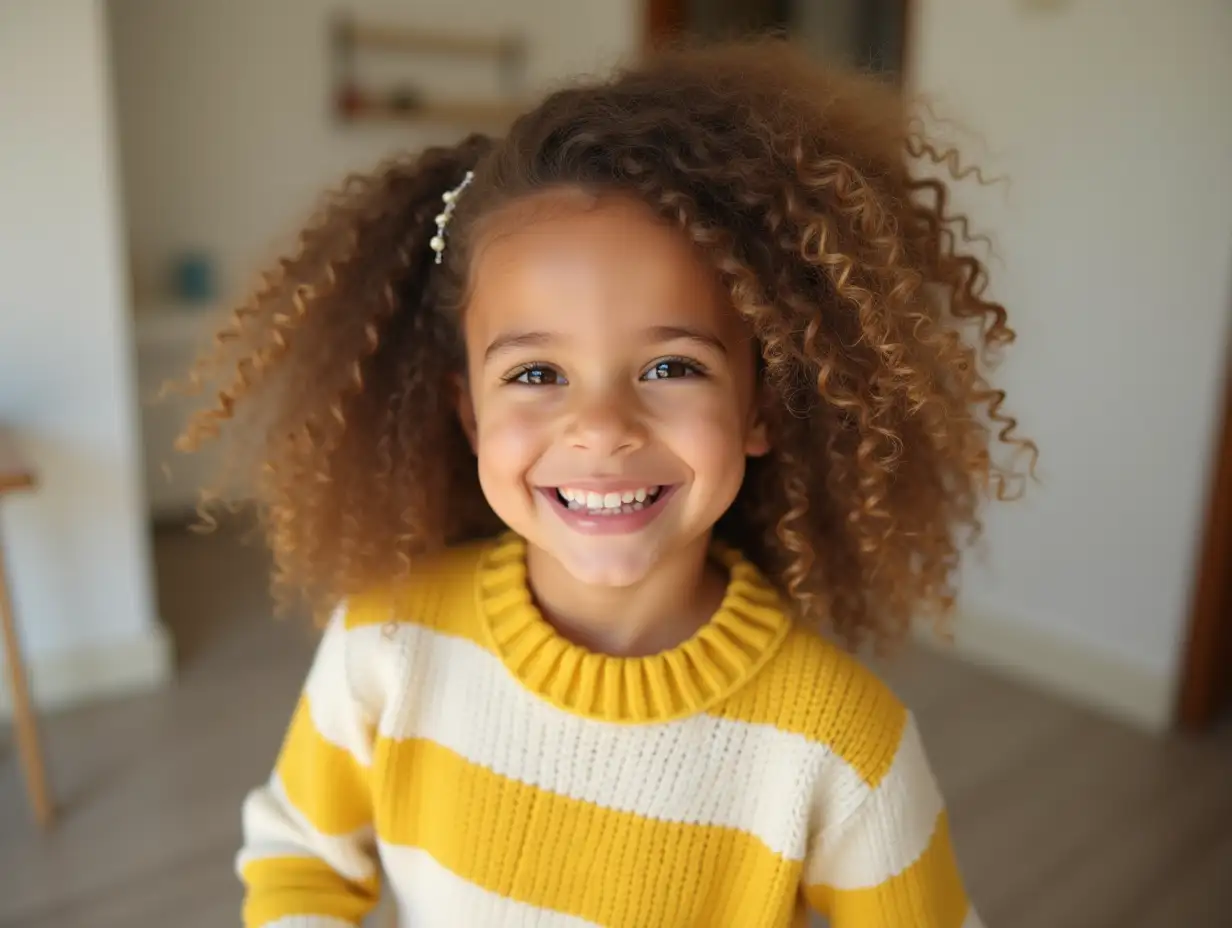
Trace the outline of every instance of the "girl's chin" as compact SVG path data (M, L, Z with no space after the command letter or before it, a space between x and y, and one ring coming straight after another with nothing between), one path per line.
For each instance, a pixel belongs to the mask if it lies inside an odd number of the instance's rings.
M613 544L611 539L575 540L550 546L548 552L576 582L595 587L621 588L636 585L649 576L660 559L658 545L636 544Z

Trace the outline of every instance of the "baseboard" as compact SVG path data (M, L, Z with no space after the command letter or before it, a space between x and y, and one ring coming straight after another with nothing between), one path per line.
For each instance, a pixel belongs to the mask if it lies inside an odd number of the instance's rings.
M920 630L919 640L928 646L948 650L961 657L1026 683L1065 697L1151 732L1161 732L1173 727L1174 689L1170 678L1155 675L1045 632L966 611L954 617L952 642L941 641L929 630Z
M25 663L34 704L40 712L54 711L118 696L153 690L169 682L174 673L174 651L172 639L165 626L160 623L142 634L121 640L95 643L81 648L27 656ZM0 719L8 718L12 711L10 694L6 686L0 686Z

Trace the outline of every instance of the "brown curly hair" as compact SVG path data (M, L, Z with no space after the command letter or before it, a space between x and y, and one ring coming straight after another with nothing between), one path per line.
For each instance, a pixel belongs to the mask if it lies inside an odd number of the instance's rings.
M471 234L479 218L520 197L560 185L636 197L688 238L715 273L761 346L760 370L770 397L771 454L752 462L736 502L716 527L717 536L739 548L786 591L801 619L828 625L850 643L892 641L918 616L948 611L961 549L979 533L981 501L1016 495L1036 447L1020 437L984 372L989 352L1014 340L1004 307L983 297L985 266L971 251L966 219L947 211L947 185L935 175L966 177L954 151L929 143L900 95L870 80L820 67L783 42L756 42L667 51L605 79L561 89L515 121L503 139L472 135L459 144L392 159L373 173L353 176L327 198L300 237L295 253L269 272L193 372L196 385L222 374L215 402L191 420L180 446L191 451L233 423L255 440L255 468L245 475L255 492L275 561L275 590L283 602L302 596L319 609L404 573L424 553L502 529L480 491L475 460L458 422L450 385L464 362L457 315L464 309ZM450 223L444 264L429 249L442 196L470 171L475 174ZM998 440L1011 452L1001 464L990 453Z

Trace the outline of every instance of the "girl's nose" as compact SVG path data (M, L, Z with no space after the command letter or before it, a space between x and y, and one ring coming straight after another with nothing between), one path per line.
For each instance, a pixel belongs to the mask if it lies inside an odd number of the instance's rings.
M604 393L581 399L571 417L566 437L572 447L606 456L624 454L641 448L646 442L646 430L638 409L636 397L625 394Z

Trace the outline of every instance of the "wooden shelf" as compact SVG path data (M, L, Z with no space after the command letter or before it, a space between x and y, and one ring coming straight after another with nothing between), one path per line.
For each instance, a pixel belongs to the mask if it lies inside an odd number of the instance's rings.
M432 123L467 126L475 125L508 124L524 111L527 105L519 101L439 101L414 105L406 108L365 106L344 117L351 122L387 123L392 122Z
M194 349L208 345L210 337L228 321L230 307L221 304L191 305L170 303L141 307L134 313L133 324L139 357L170 351L178 355L187 349Z
M343 26L346 37L357 46L393 51L408 51L469 57L485 57L500 58L523 54L524 41L516 36L472 36L411 28L359 23L349 23Z
M526 46L522 37L512 34L482 35L358 21L346 17L335 24L333 39L335 57L334 104L341 120L348 123L407 122L473 127L507 125L526 107L521 103ZM433 100L434 93L414 85L394 86L384 90L364 86L356 61L360 53L376 50L423 56L449 56L490 61L497 69L498 87L492 99Z

